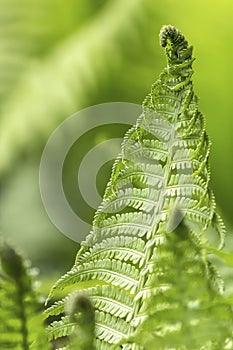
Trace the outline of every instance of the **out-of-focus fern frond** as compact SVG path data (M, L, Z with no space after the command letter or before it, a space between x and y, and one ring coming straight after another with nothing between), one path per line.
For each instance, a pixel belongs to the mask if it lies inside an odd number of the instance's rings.
M145 3L141 0L125 2L121 1L110 1L104 8L81 32L79 31L57 46L47 57L29 67L23 81L19 85L15 92L2 106L2 111L0 131L0 174L8 167L13 159L33 141L34 145L40 137L45 141L57 123L67 117L85 104L89 94L98 89L99 83L106 78L106 72L110 71L119 60L119 41L127 35L127 42L131 41L130 33L134 33L142 14Z
M41 312L42 304L36 291L36 285L33 279L33 271L29 266L28 262L17 252L10 246L6 242L2 242L0 248L0 305L1 309L0 314L0 349L8 349L27 350L30 348L37 350L41 349L45 350L49 348L44 335L44 329L42 323Z
M38 40L42 30L42 26L39 26L42 13L46 11L44 1L40 2L34 2L33 6L29 5L27 0L22 0L20 3L13 0L6 1L2 0L0 2L0 98L1 102L7 96L17 83L22 73L27 67L31 55L35 52Z
M80 26L85 19L97 6L90 6L90 1L86 1L84 6L81 1L71 0L69 2L50 0L33 1L23 0L19 2L15 0L0 0L0 100L1 102L9 96L18 84L23 74L27 69L32 59L39 59L60 40L68 35Z
M227 299L218 293L204 277L207 264L210 264L203 255L204 250L196 236L193 236L188 230L182 222L177 229L173 232L166 234L166 242L158 247L153 268L153 280L154 292L148 304L144 301L144 305L148 305L144 308L145 320L139 327L134 338L135 341L146 350L157 349L187 349L191 350L202 349L228 349L228 345L232 336L232 330L233 316L231 307Z

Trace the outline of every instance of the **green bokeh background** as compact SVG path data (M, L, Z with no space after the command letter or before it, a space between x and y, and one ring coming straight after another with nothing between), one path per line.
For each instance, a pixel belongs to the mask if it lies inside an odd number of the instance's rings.
M206 116L206 127L212 141L211 163L212 175L212 184L220 210L227 224L229 233L233 223L232 207L233 197L233 136L233 100L232 95L233 67L233 1L187 0L176 1L172 0L39 0L0 0L0 180L1 188L0 211L1 230L3 235L15 241L41 270L43 274L58 275L68 269L72 264L78 245L67 238L56 229L50 221L42 205L39 189L39 164L42 151L50 134L66 118L85 107L104 102L122 101L140 104L166 63L163 51L159 46L158 34L162 25L171 24L180 29L194 47L194 55L197 59L194 64L194 80L196 93L200 98L200 109ZM100 129L93 140L114 136L114 130L104 131ZM107 180L101 175L100 192ZM83 149L90 147L88 137L83 144ZM105 171L101 170L101 174L109 174L109 163ZM67 182L67 192L73 193ZM77 207L81 204L77 197ZM73 166L78 159L73 159Z

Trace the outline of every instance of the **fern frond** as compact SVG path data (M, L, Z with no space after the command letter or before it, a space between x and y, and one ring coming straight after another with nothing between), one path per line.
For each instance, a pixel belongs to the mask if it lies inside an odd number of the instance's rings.
M32 269L30 269L27 261L7 243L3 241L0 247L0 259L1 263L0 270L0 304L1 308L0 317L0 349L11 349L28 350L29 348L38 349L42 348L46 350L49 346L47 342L40 312L42 305L37 294L32 277Z
M190 234L188 229L182 222L177 229L169 234L166 234L166 242L157 248L157 252L153 266L154 272L152 277L151 284L154 288L153 293L149 297L147 304L145 299L140 315L142 322L138 321L139 326L135 334L131 339L131 342L135 342L146 350L149 350L153 348L164 349L172 348L177 349L224 349L228 340L232 338L232 329L233 313L227 298L219 294L218 289L205 278L207 266L212 275L215 275L215 269L208 260L207 263L203 257L203 249L202 244L196 235Z
M0 175L7 170L13 159L26 149L31 149L27 146L36 140L44 144L52 131L62 120L87 104L91 91L95 92L98 86L95 81L106 81L106 68L111 71L116 64L116 46L121 45L122 38L124 38L126 32L134 33L145 5L142 0L124 2L116 0L110 3L106 1L107 5L102 7L102 11L96 11L96 16L81 30L76 26L70 36L61 41L47 53L46 57L31 64L14 93L2 106L0 136ZM78 9L75 13L75 19L78 24L77 17L81 6L85 6L82 1L77 7L77 1L72 1ZM45 13L56 13L56 11L50 11L45 7ZM90 1L92 8L99 6ZM30 124L30 134L25 132ZM50 5L55 6L53 0L51 0ZM44 25L40 30L45 30ZM102 28L108 28L107 32ZM40 107L34 109L35 105ZM94 58L98 56L98 61Z
M164 252L160 258L161 271L156 268L157 253L163 245L168 233L178 227L184 216L187 227L184 235L192 237L191 248L187 247L188 254L182 267L187 269L187 276L191 277L193 283L201 273L204 285L216 286L219 293L222 288L219 278L212 264L208 260L208 230L214 226L222 240L223 227L216 211L215 200L209 186L209 160L210 142L205 130L204 116L198 110L197 98L194 93L192 82L192 48L181 33L171 26L165 26L160 33L161 45L165 47L168 63L143 103L143 112L131 129L125 135L120 156L116 160L102 203L96 213L93 222L93 228L77 255L75 266L54 285L49 298L57 291L71 285L78 285L82 281L95 281L97 287L87 292L96 309L96 349L110 349L112 345L116 345L123 339L129 339L146 317L145 309L154 295L158 297L157 309L166 309L174 318L173 309L179 307L172 302L163 303L163 296L179 292L173 290L177 286L172 284L173 278L179 278L176 267L182 275L181 265L171 268L176 261L171 250ZM46 314L57 314L64 310L65 299L62 304L58 302L48 310ZM128 345L124 344L125 349L137 349L136 344L132 345L129 340ZM61 327L64 322L69 324L69 318L55 324ZM161 327L161 334L167 332L165 322ZM159 280L158 285L154 284L155 274ZM196 298L205 299L200 292ZM181 239L181 245L185 251L186 246Z

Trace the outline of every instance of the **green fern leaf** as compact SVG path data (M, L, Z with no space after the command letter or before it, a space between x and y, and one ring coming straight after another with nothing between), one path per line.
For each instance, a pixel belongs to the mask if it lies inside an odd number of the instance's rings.
M214 197L209 187L210 176L208 159L209 159L210 142L205 131L204 117L198 110L197 98L194 93L192 82L192 48L181 33L172 26L164 26L161 31L160 37L161 45L165 47L168 63L143 104L143 112L133 127L126 134L123 142L121 155L117 158L102 202L94 217L93 230L82 245L73 268L56 283L51 292L49 298L56 292L71 285L78 286L81 281L95 281L96 287L87 292L96 308L96 349L110 349L113 344L117 345L120 341L129 337L145 318L143 311L153 294L154 264L157 252L157 247L163 244L167 232L173 230L185 218L189 232L200 241L200 246L208 245L208 233L210 229L219 235L222 247L224 227L215 211L216 207ZM203 248L200 253L206 262L206 269L203 278L220 287L217 276L212 265L208 263L208 252ZM64 311L65 300L57 303L47 310L47 314L57 314ZM66 318L49 327L58 326L65 329L70 320ZM180 218L176 216L172 214L179 207ZM131 349L131 345L124 344L124 349ZM64 335L56 332L55 337ZM165 284L160 290L167 289ZM135 343L132 349L138 349Z

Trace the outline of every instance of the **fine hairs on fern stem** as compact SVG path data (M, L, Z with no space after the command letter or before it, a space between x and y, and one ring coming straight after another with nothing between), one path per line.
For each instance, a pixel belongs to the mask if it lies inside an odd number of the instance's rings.
M206 284L220 291L221 285L216 277L216 271L208 260L208 232L212 232L220 237L220 244L224 243L224 226L216 210L215 199L209 185L210 180L209 161L210 142L205 129L205 120L198 108L198 100L194 92L192 81L193 68L192 48L178 30L169 25L162 28L160 35L160 41L166 52L167 64L143 102L143 112L134 125L126 134L123 141L121 153L114 163L111 176L102 201L94 217L92 231L82 243L73 268L58 280L50 292L49 299L58 291L72 286L89 297L95 309L95 345L97 350L124 349L136 350L143 349L140 345L127 341L144 321L147 316L147 308L157 288L153 284L157 250L166 240L167 232L175 230L184 217L187 230L186 234L196 238L200 246L198 253L205 266L201 278L205 280ZM54 322L48 327L49 339L59 339L61 335L69 337L71 320L68 315ZM66 298L55 303L46 311L46 315L57 316L64 312L66 303L73 296L69 294ZM172 212L178 208L180 214L172 220ZM167 282L176 289L177 284L172 280ZM85 282L92 283L88 289ZM164 268L169 270L170 266L165 264ZM162 302L155 307L162 307Z

